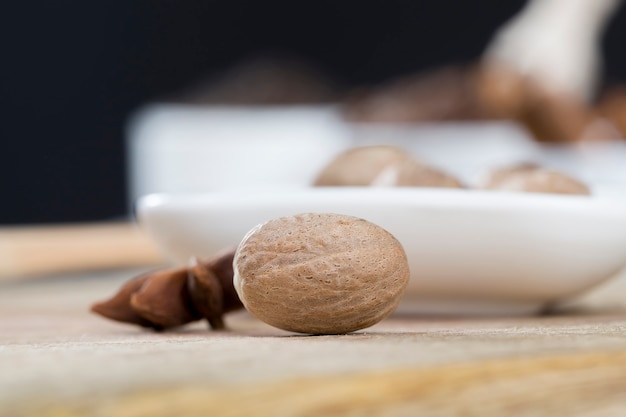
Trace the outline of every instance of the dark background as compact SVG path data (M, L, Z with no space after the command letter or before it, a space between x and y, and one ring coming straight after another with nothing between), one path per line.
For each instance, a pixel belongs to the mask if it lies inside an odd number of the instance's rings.
M124 126L130 112L147 102L170 96L210 73L226 68L247 57L267 51L296 54L315 63L346 88L377 83L394 76L446 64L469 61L479 55L496 28L523 6L524 0L338 1L203 1L129 0L51 1L4 2L0 9L0 138L3 150L0 166L0 224L88 221L114 218L127 215L125 180ZM605 38L606 79L617 82L626 80L626 56L623 52L623 41L626 37L626 14L622 5Z

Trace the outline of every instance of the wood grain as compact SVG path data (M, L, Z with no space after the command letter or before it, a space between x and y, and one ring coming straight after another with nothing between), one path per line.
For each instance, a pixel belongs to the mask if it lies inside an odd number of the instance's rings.
M139 391L108 400L36 411L28 415L45 417L102 416L134 417L199 416L207 415L224 416L367 416L376 415L385 416L408 415L433 416L549 416L558 415L579 416L600 412L604 415L611 410L624 412L626 405L626 352L594 352L572 355L498 360L347 375L296 379L267 384L256 384L223 389L216 389L210 386L186 386L157 390Z
M301 415L468 416L623 416L626 409L626 275L612 281L557 314L525 317L430 317L401 312L364 331L344 335L311 337L274 329L242 311L225 318L230 332L210 332L202 322L168 332L156 333L102 319L88 312L89 303L108 296L141 269L74 274L0 284L0 416L175 416Z

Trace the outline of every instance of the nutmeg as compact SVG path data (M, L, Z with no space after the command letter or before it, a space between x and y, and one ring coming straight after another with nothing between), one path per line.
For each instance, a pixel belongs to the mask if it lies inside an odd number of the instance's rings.
M495 190L546 193L580 195L590 195L590 190L586 185L578 180L564 173L552 170L544 169L532 164L521 164L519 165L500 168L493 170L486 180L483 188Z
M598 108L600 116L604 117L609 121L617 128L619 137L626 138L626 85L622 85L620 86L615 86L609 89L604 93L599 101Z
M473 75L476 71L473 65L452 65L414 74L409 74L392 79L382 85L360 89L347 97L343 104L342 109L343 116L350 122L385 123L413 123L423 121L467 120L484 119L484 112L475 90Z
M352 148L340 154L325 167L314 182L315 186L405 186L462 188L460 181L437 169L417 161L406 151L398 147L389 145L375 145Z
M539 169L540 166L532 162L522 162L520 163L495 168L488 172L488 173L484 180L483 188L494 189L502 188L504 183L517 173L530 172Z
M271 325L289 331L314 334L336 334L350 332L369 327L391 314L398 305L409 280L409 268L405 252L397 239L384 229L368 221L347 215L310 213L274 219L253 228L240 243L234 258L234 286L243 304L251 314Z

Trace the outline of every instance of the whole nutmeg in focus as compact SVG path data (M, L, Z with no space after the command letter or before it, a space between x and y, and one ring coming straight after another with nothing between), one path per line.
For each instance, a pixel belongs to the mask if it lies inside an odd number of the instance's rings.
M395 237L382 228L368 221L347 215L310 213L273 219L252 229L239 245L234 258L234 286L246 309L259 319L275 327L289 331L313 334L341 334L372 326L392 313L399 303L409 280L409 268L405 252Z
M532 164L521 164L519 165L495 169L491 172L486 181L483 188L495 190L546 193L579 195L589 195L591 190L583 183L566 174L559 172L542 168Z
M462 184L456 179L441 171L417 161L406 151L398 147L387 145L377 145L352 148L340 154L325 167L314 182L315 186L404 186L429 187L462 188Z

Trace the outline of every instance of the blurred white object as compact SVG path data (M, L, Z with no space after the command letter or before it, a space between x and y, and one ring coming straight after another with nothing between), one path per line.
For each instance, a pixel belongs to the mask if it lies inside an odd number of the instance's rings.
M516 123L503 121L393 124L350 124L343 121L337 108L330 106L240 107L193 106L159 104L143 108L131 121L128 132L128 166L129 200L132 204L141 196L153 193L190 193L277 188L296 188L309 186L325 166L342 151L354 146L389 144L404 148L417 158L455 176L468 186L479 185L484 174L494 168L524 162L533 162L570 173L594 187L612 182L626 189L626 145L621 141L596 141L582 142L578 145L541 145L534 141L526 130Z
M129 126L128 135L130 201L134 202L140 196L154 192L183 193L279 186L306 186L329 160L348 146L346 128L333 106L252 106L248 107L190 106L170 104L155 104L143 109L133 117Z
M362 125L345 123L336 107L328 106L288 106L282 107L260 106L243 107L193 106L158 104L144 108L132 118L127 135L129 162L129 202L149 193L195 193L232 190L285 187L301 187L310 185L321 171L335 156L349 147L379 144L390 144L402 147L423 161L445 170L469 185L479 173L493 166L538 160L538 146L518 124L506 122L426 123L403 125Z
M484 54L484 60L488 63L502 64L512 68L532 78L550 90L565 93L584 101L591 99L595 93L602 64L600 45L601 36L609 18L622 0L530 0L522 11L499 30Z
M353 215L372 221L394 234L406 250L412 276L406 296L418 302L412 303L422 312L456 314L535 314L547 305L578 294L612 277L626 262L626 201L611 201L593 197L463 190L414 188L319 187L306 189L259 192L215 193L189 196L151 195L140 199L137 208L138 222L172 260L184 265L191 256L210 257L224 248L236 246L247 232L257 224L276 217L306 212L329 212Z
M576 144L566 145L542 145L540 163L555 169L569 173L590 185L594 195L600 198L626 200L626 143L622 140L587 140Z

